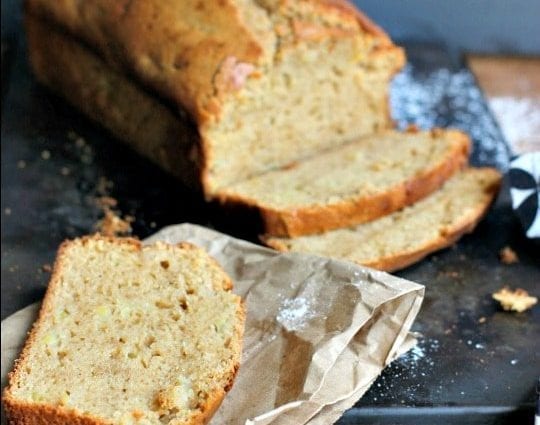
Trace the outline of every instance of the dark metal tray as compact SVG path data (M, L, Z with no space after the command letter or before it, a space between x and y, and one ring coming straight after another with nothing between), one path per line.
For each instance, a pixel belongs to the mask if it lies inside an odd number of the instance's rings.
M492 300L490 294L504 285L524 288L538 295L540 279L540 248L525 239L512 213L506 184L495 206L473 234L465 237L453 247L438 253L398 274L426 285L426 299L413 329L422 333L418 347L387 368L360 402L340 420L339 424L472 424L533 423L536 383L539 374L540 308L519 315L502 312ZM2 5L2 159L1 237L2 318L42 298L48 278L41 266L53 262L57 247L62 240L91 232L101 213L93 200L98 193L106 192L118 200L120 211L135 216L134 233L142 238L165 225L187 221L213 227L240 237L255 240L255 236L239 226L227 227L221 223L219 212L179 185L176 181L120 143L35 82L29 72L20 22L19 1L4 1ZM510 153L469 70L439 47L407 45L410 65L395 81L392 102L395 116L402 127L411 122L422 126L456 126L468 131L474 138L473 164L493 165L504 171L508 165ZM497 252L507 244L519 254L520 262L514 265L501 265Z

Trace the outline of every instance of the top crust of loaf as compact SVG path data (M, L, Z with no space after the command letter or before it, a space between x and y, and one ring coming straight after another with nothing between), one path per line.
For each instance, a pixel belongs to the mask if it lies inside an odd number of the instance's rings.
M96 235L64 242L59 249L49 286L42 304L38 317L29 335L22 352L15 364L14 370L9 374L9 384L4 391L2 398L10 424L41 425L61 425L76 424L83 425L128 424L137 423L128 418L114 419L98 417L78 409L47 402L35 402L16 396L16 390L22 381L34 345L38 345L42 329L51 319L51 314L55 307L55 301L67 263L68 251L74 247L87 247L94 250L107 250L112 245L137 254L144 251L155 254L171 255L173 259L181 251L186 252L188 261L193 261L199 265L206 263L205 270L210 270L212 281L203 284L210 285L207 289L216 293L229 293L232 288L232 282L216 261L200 248L188 243L181 243L175 246L159 242L144 248L139 241L131 238L115 238ZM228 371L222 377L216 376L217 382L225 380L223 386L208 394L200 408L186 420L171 422L180 425L202 424L207 423L220 404L227 391L231 388L239 365L242 348L241 342L245 317L244 307L239 297L231 294L227 297L236 316L232 326L232 338L230 344L232 356ZM158 402L163 404L163 409L169 409L166 393ZM133 417L144 418L144 412L132 411ZM169 269L168 260L166 264L160 263L162 268ZM108 388L100 388L99 391L107 392ZM144 425L151 422L143 420Z
M27 12L51 20L95 48L109 63L124 70L155 90L163 97L172 101L181 109L187 111L200 126L219 118L222 100L230 93L237 91L248 78L256 78L278 58L277 47L292 46L300 42L317 42L330 38L365 37L374 50L397 49L383 31L345 0L197 0L179 1L141 0L87 0L83 2L76 0L52 1L46 0L26 0ZM402 66L403 61L395 67Z

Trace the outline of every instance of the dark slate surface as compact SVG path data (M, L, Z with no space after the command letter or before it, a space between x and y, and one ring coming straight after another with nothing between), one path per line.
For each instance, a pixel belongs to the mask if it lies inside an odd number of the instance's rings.
M491 299L490 294L504 285L523 288L537 294L540 288L540 248L525 239L511 209L506 184L495 206L473 234L465 237L453 247L431 256L424 261L403 271L399 275L426 285L426 299L413 329L421 333L418 346L386 369L361 401L340 420L339 424L474 424L533 423L536 383L539 374L540 308L519 315L502 312ZM135 217L134 234L143 238L163 226L187 221L209 226L252 240L256 237L240 225L226 227L221 223L219 211L207 205L196 195L179 186L175 180L132 152L46 90L36 84L30 75L16 15L16 2L2 2L2 135L1 260L2 318L42 298L48 278L41 266L53 262L56 249L62 240L90 232L101 215L94 198L105 192L118 200L120 210ZM395 80L392 101L395 116L402 127L411 122L422 126L456 126L470 132L474 139L473 163L480 165L493 165L504 171L507 167L510 154L471 74L460 62L436 47L408 45L409 65ZM517 252L521 262L514 265L502 265L498 258L498 251L507 244Z

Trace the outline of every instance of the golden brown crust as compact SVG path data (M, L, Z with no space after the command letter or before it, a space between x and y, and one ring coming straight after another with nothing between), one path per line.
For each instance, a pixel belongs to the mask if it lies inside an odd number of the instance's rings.
M201 2L191 1L171 1L125 0L119 1L99 0L50 2L46 0L26 0L26 10L30 13L45 17L96 48L108 62L141 80L165 97L182 106L201 124L216 117L220 111L221 95L228 91L214 79L228 58L234 58L237 62L259 66L273 61L276 34L272 22L297 9L297 0L282 2L275 10L265 9L257 2L247 5L238 5L232 0L225 0ZM299 3L314 14L323 17L331 12L338 25L328 25L325 37L336 37L335 30L342 26L349 26L351 21L357 22L356 33L344 35L357 35L359 29L378 39L381 46L392 44L385 33L346 0L312 0ZM246 14L244 8L252 8L258 19L250 21L251 14ZM304 19L300 14L299 21Z
M264 55L265 40L254 33L232 0L205 2L126 0L117 1L97 0L52 2L45 0L26 0L27 11L50 20L96 48L108 62L143 81L163 96L184 107L199 123L209 119L219 110L214 83L214 76L226 57L235 57L241 62L258 63Z
M390 272L402 269L419 261L428 255L434 252L450 246L466 234L472 232L477 225L484 217L487 213L495 198L500 189L501 179L500 173L494 169L484 168L493 174L494 183L485 190L488 197L488 201L484 203L480 204L458 223L451 227L446 228L438 237L422 247L415 247L414 249L367 262L358 262L358 264L384 271ZM287 245L283 240L272 238L264 235L260 240L268 246L282 252L289 251Z
M419 200L441 187L446 180L466 165L470 148L470 140L467 135L459 131L448 131L448 136L454 139L452 150L441 162L435 164L408 180L391 188L386 192L375 196L363 197L322 206L306 206L301 208L276 210L257 203L256 201L242 198L233 193L223 192L219 199L222 204L234 207L245 205L251 208L258 209L264 226L264 232L267 236L290 237L321 233L330 230L343 227L347 227L373 220L398 210ZM436 129L432 131L433 138L437 136L441 130Z
M440 234L438 239L431 241L431 243L413 252L406 252L386 258L382 258L377 261L364 264L366 266L389 272L404 268L419 261L428 255L434 252L452 245L464 235L473 231L481 220L484 218L493 202L500 188L500 178L495 184L489 187L486 193L489 194L489 201L480 205L460 222L452 227L447 228L444 232Z
M27 403L14 399L9 395L5 395L3 401L9 425L109 425L112 423L100 419L87 416L81 416L80 412L53 405L31 403Z
M2 395L2 400L8 420L8 424L19 425L109 425L113 422L84 413L74 409L43 403L28 402L20 400L13 396L11 389L17 386L20 377L20 373L25 366L30 348L35 342L37 334L44 323L44 318L47 313L51 312L55 287L59 284L67 250L72 243L80 242L83 246L92 241L105 241L111 243L124 245L134 251L142 251L143 245L138 239L112 237L96 234L81 237L73 241L67 240L60 245L47 290L36 320L29 333L26 341L19 357L15 362L13 369L8 376L8 383ZM235 333L238 343L235 349L236 357L232 366L228 381L224 388L210 394L204 406L200 406L200 413L193 417L189 425L197 425L207 423L213 414L219 407L226 393L231 388L240 365L244 327L246 313L243 301L238 297L237 304L237 314L238 320L235 325ZM184 250L193 250L202 251L199 247L187 242L180 242L176 246ZM232 280L224 273L223 289L232 290ZM222 268L211 256L206 255L220 269Z
M110 131L121 140L128 141L136 151L144 155L194 189L200 189L200 171L203 166L199 144L199 137L192 124L179 113L177 117L166 107L126 77L110 67L85 46L46 22L28 13L25 19L30 59L34 73L40 82L62 96L70 103Z
M353 16L357 21L362 29L366 32L380 38L385 43L391 44L390 39L385 31L347 0L319 0L319 3L324 7L330 7L336 10L340 10L346 15Z

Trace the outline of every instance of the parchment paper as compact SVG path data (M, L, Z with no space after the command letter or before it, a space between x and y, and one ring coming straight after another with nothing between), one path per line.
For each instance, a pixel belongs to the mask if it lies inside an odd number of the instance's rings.
M242 363L234 385L210 424L280 425L329 424L335 421L362 396L386 365L415 344L408 332L423 301L424 287L391 275L345 262L306 254L280 253L196 225L182 224L165 228L145 241L149 243L158 240L172 242L188 241L206 249L223 266L235 283L234 291L243 297L248 307ZM15 358L23 344L26 333L37 314L38 307L36 303L2 321L2 386Z

